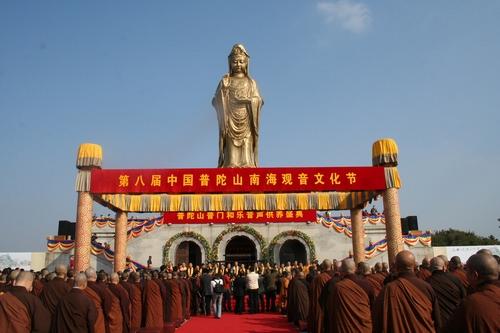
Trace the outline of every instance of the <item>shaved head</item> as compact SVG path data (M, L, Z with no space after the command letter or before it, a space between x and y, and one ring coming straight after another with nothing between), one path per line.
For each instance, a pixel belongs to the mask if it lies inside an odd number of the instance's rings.
M80 289L85 289L87 286L87 278L86 273L79 273L75 275L74 280L74 287Z
M430 265L429 259L426 257L425 256L422 260L421 265L422 268L426 268L428 269Z
M14 270L10 273L8 277L8 281L12 282L11 283L15 281L20 272L21 271L17 269L15 270Z
M382 272L388 272L389 268L389 266L387 262L383 262L382 265Z
M365 262L360 262L357 268L358 274L363 275L369 275L371 272L370 265Z
M90 267L85 271L85 274L87 278L88 281L95 281L97 280L97 276L96 271L94 268Z
M431 272L438 271L444 271L445 267L445 263L443 259L442 258L438 256L431 259L430 264L430 270Z
M496 260L493 256L485 254L475 254L468 259L467 264L468 273L470 273L469 276L473 276L476 275L478 280L483 281L488 281L497 280L499 275L498 268L498 264Z
M380 273L378 272L382 272L382 264L381 262L377 262L374 267L375 271L375 272Z
M330 271L332 268L332 261L328 259L326 259L322 262L321 267L322 271Z
M461 261L460 257L456 256L454 256L450 259L449 264L449 268L452 270L456 270L454 269L461 268L463 266Z
M34 278L34 274L30 272L26 271L21 271L17 276L13 284L16 286L24 287L27 291L31 292Z
M58 277L62 277L62 278L66 277L67 271L67 267L65 265L61 264L60 264L55 267L55 272L57 276Z
M412 252L405 250L400 252L396 255L395 266L398 273L407 272L413 272L414 270L415 262L415 258Z
M110 275L110 279L111 283L116 284L120 283L119 282L119 275L115 272Z
M353 259L349 258L342 260L340 271L341 269L341 273L346 274L354 274L356 271L356 265Z
M304 279L305 277L304 272L300 271L296 274L296 277L299 279Z
M483 248L484 249L480 249L479 252L478 250L476 254L484 254L492 256L493 254L491 250Z

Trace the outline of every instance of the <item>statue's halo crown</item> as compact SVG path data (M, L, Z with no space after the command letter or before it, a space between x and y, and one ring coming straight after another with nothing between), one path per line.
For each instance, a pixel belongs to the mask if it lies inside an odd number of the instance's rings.
M232 48L231 52L228 57L231 58L232 56L244 54L247 58L250 58L243 44L235 44Z

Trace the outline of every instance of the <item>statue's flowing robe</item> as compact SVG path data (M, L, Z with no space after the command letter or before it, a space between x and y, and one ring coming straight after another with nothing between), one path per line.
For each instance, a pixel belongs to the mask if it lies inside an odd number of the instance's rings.
M248 76L240 79L233 78L226 74L220 82L218 86L214 97L212 103L217 113L219 128L219 156L218 167L258 167L258 141L260 110L263 104L256 82ZM250 100L249 104L246 100Z

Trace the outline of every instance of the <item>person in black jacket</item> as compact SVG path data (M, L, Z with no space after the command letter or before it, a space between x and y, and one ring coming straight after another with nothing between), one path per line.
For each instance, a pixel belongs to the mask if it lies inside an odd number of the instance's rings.
M211 281L212 281L212 277L209 270L207 269L203 269L203 274L201 279L202 289L205 301L204 312L205 315L208 316L211 314L212 290Z
M240 314L244 312L244 299L246 286L246 282L245 275L244 271L240 271L233 284L233 294L235 298L235 312L236 314Z

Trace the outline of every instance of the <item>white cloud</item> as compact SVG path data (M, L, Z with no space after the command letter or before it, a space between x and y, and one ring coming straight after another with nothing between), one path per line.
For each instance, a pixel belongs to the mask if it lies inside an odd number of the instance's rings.
M361 33L367 29L371 22L371 16L369 8L364 3L356 3L350 0L341 0L333 2L321 2L317 4L318 11L324 16L327 23L330 24L338 25L344 29L356 33Z

